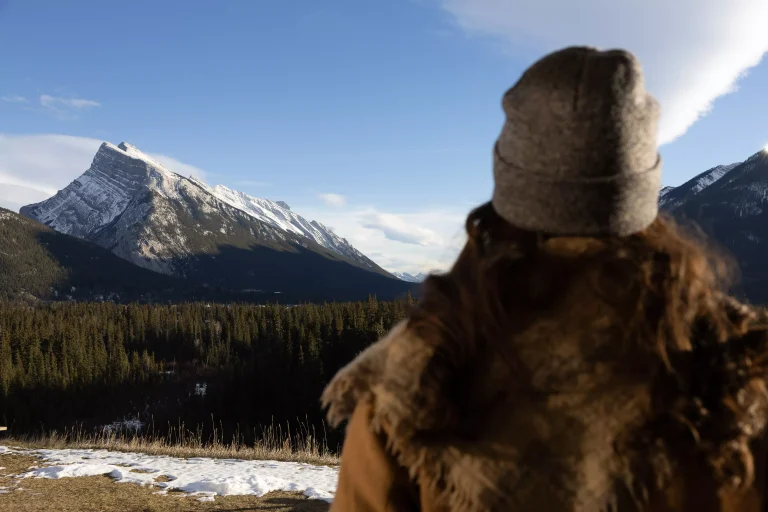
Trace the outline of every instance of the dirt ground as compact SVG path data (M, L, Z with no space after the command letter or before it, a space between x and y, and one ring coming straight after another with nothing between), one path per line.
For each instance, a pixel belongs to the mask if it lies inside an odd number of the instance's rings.
M235 512L258 511L280 512L284 511L323 512L329 509L329 504L316 500L309 500L301 495L290 493L271 493L263 497L243 496L216 497L214 502L199 502L196 497L176 492L170 492L166 495L153 494L160 488L124 483L118 484L106 476L83 477L58 479L14 478L14 476L25 472L32 466L40 466L40 461L28 455L10 454L0 454L0 512L43 512L149 512L226 511Z

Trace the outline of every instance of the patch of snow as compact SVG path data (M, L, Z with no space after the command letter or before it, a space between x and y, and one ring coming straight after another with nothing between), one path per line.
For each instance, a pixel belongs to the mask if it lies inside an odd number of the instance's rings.
M734 164L718 166L712 169L706 174L698 178L690 191L694 194L699 193L700 191L716 182L731 170L741 163L736 163Z
M81 462L64 465L55 465L37 469L22 476L25 477L33 475L34 477L56 479L65 478L95 476L107 474L111 476L117 471L114 467L110 465L88 462Z
M666 186L662 188L659 194L659 197L660 199L667 195L670 192L676 188L672 186Z
M105 450L85 450L63 449L59 450L26 450L13 452L39 456L45 460L47 465L22 474L19 478L73 478L83 476L108 475L120 483L133 483L143 485L153 485L161 488L160 492L172 490L184 492L207 498L229 495L250 495L261 496L274 491L301 492L309 498L331 502L335 493L338 479L338 468L290 462L197 458L182 459L164 456L154 456L136 453L113 452ZM0 447L0 454L12 451L5 447ZM160 476L165 477L170 481L155 481Z
M432 273L438 272L437 270L433 270L429 272L423 272L416 274L412 274L404 272L391 272L394 276L401 280L408 282L415 283L420 283L424 281Z
M289 233L293 233L311 240L317 244L341 255L371 266L367 258L344 239L336 235L333 231L316 221L309 221L292 211L287 203L280 201L274 201L254 197L242 192L234 190L222 185L218 185L209 190L214 196L224 203L268 225ZM278 235L284 240L284 236Z
M207 390L207 383L196 383L195 386L195 390L194 395L205 397Z
M417 283L423 281L417 276L404 272L392 272L392 276L393 275L400 280L412 283Z

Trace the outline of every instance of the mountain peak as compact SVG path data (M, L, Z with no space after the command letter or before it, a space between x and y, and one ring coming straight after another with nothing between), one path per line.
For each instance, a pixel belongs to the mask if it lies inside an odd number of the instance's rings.
M390 294L408 289L392 280L390 275L346 241L318 223L313 223L290 210L288 204L259 198L222 186L209 187L198 179L182 177L126 141L116 145L105 142L100 147L87 171L47 201L21 208L23 214L60 232L82 238L108 249L114 254L141 267L175 277L191 279L215 286L291 292L325 298L351 297L349 290L360 296L379 291ZM241 268L242 272L234 272L232 266Z
M745 163L748 162L752 162L758 160L768 161L768 151L765 147L759 151L755 153L746 160Z

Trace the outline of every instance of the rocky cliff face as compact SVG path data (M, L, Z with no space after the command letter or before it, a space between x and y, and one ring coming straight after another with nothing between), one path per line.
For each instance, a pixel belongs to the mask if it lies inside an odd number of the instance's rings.
M123 212L136 194L149 186L149 181L153 171L158 175L160 167L152 166L148 161L133 157L127 152L131 146L124 143L117 147L105 142L98 151L90 168L81 176L51 198L41 203L22 207L20 213L43 223L62 233L84 238L112 221L117 216Z
M21 213L60 232L94 242L137 265L171 276L201 280L207 285L253 289L271 293L287 289L300 290L300 281L321 296L320 283L337 278L344 282L326 288L353 290L361 297L380 292L381 285L388 295L403 287L399 282L347 242L317 222L311 222L291 211L287 204L260 199L221 186L210 187L199 179L183 177L166 168L130 144L115 145L103 143L86 172L49 200L22 208Z

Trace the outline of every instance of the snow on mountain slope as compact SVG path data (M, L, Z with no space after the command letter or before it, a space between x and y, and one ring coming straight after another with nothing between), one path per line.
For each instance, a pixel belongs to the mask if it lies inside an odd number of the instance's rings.
M392 274L400 280L412 283L420 283L424 281L428 277L428 273L421 273L414 275L409 273L401 272L393 272Z
M738 267L737 283L749 300L757 303L768 304L768 244L764 244L768 238L768 152L761 150L736 166L722 166L711 169L663 195L660 201L661 207L684 225L697 225L714 242L714 246L723 248L728 259L733 258Z
M660 192L659 197L662 198L667 194L676 188L672 186L666 186L662 188Z
M284 202L277 202L251 196L243 192L234 190L222 185L218 185L212 188L207 187L215 196L224 202L272 226L309 238L319 245L356 261L371 268L371 261L356 249L345 239L339 237L329 229L318 222L314 221L310 222L290 210L289 206ZM206 187L200 180L195 180Z
M20 213L48 225L57 231L83 238L88 234L110 222L125 209L135 193L147 185L147 175L145 165L136 159L127 159L125 151L108 143L104 143L95 156L90 168L82 175L50 199L38 204L22 207Z
M676 187L664 187L659 194L659 202L660 206L671 209L676 207L691 197L696 195L717 182L732 170L741 165L742 161L734 164L716 166L702 173L680 186Z
M731 170L740 164L740 162L732 164L717 166L709 171L704 175L698 177L695 181L692 190L693 193L697 193L716 182Z
M403 272L392 272L393 275L399 279L403 281L415 283L420 282L417 278L417 277L411 274Z
M167 274L183 274L178 263L206 245L226 243L226 236L239 236L243 245L243 229L253 237L258 230L260 239L272 240L279 244L292 240L303 246L308 245L300 239L307 239L328 250L375 272L384 273L382 269L346 241L318 222L310 222L291 211L285 203L256 198L223 186L210 187L197 177L186 178L178 175L132 145L124 142L116 146L105 141L99 149L89 169L64 189L48 200L21 208L21 214L46 224L60 232L94 241L136 264ZM265 225L244 228L241 214ZM216 225L203 226L209 221Z

